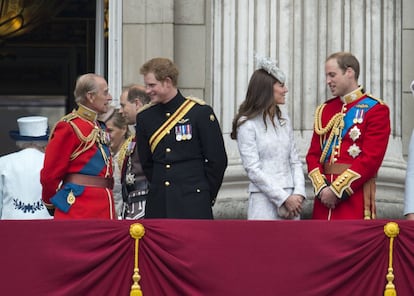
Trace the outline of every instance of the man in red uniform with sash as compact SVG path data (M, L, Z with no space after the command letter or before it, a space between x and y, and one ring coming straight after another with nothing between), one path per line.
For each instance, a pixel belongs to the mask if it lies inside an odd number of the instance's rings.
M313 218L330 220L339 219L375 219L375 178L385 155L390 133L390 126L389 109L384 102L369 95L358 85L359 69L359 62L351 53L343 52L337 52L328 57L325 64L326 81L334 97L318 107L315 113L314 131L309 149L306 158L309 174L315 193L315 198L313 212Z
M106 128L103 122L98 121L98 115L107 112L109 104L112 98L109 93L106 80L101 76L94 74L84 74L77 79L74 95L78 108L58 121L53 130L45 155L44 166L41 172L42 194L43 202L49 210L54 211L55 219L92 218L109 219L116 219L112 189L113 185L112 168L112 161L109 149L109 138L106 132Z

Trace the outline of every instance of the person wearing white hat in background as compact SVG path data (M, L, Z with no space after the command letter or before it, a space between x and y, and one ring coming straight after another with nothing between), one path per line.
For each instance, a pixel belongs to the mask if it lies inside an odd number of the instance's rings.
M30 116L26 117L22 117L17 120L19 131L10 131L10 137L16 141L16 146L21 150L0 157L0 219L49 219L53 218L48 212L41 199L42 187L40 181L40 171L43 165L44 157L44 150L48 142L48 121L47 117L39 116Z
M413 131L410 140L409 146L407 166L406 173L405 187L404 206L404 216L409 220L414 220L414 129ZM410 89L414 97L414 80L410 84Z

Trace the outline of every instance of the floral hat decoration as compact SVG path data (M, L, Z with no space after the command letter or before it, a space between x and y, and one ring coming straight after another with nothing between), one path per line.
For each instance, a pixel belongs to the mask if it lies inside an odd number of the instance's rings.
M261 56L257 54L256 53L255 57L258 69L262 69L264 70L275 78L281 83L285 83L286 78L284 72L278 67L277 62L277 61L269 57Z

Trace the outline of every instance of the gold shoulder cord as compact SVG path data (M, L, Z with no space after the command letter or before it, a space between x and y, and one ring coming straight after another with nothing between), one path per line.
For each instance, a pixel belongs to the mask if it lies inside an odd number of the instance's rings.
M74 123L70 121L69 124L71 125L75 132L81 143L77 148L72 154L70 159L72 160L76 158L82 153L86 151L94 145L98 137L99 132L99 128L95 126L93 130L91 132L87 137L84 136L78 127Z
M99 139L100 129L96 124L90 134L86 137L84 136L80 130L74 123L70 122L70 123L79 139L80 139L81 143L77 148L71 155L71 160L75 159L82 153L88 150L89 149L96 143L101 153L107 168L105 175L107 177L109 174L110 159L110 155L107 155L104 149L100 140Z
M125 159L125 157L129 155L128 149L129 145L134 137L133 135L132 135L128 137L121 146L119 151L118 158L118 166L121 170Z
M343 127L344 127L343 114L342 112L335 114L329 121L325 127L322 127L322 112L326 104L321 104L317 109L315 113L314 124L316 133L321 136L326 135L329 131L334 130L330 134L324 149L320 158L320 163L324 162L328 151L335 136L340 138Z

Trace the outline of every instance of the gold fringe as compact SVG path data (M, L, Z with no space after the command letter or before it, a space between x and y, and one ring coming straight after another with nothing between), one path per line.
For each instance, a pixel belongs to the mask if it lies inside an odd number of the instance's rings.
M143 225L139 223L135 223L130 226L130 233L131 237L135 239L135 245L134 266L134 272L132 277L133 281L133 285L131 287L130 296L142 296L143 294L140 285L137 283L139 282L141 278L139 274L138 261L138 250L139 240L143 237L145 233L145 229Z
M399 232L399 227L397 223L393 222L388 222L384 227L384 231L386 235L390 238L389 253L389 261L388 272L386 276L387 281L388 281L385 287L384 294L384 296L397 296L397 292L396 291L395 286L393 283L394 277L392 265L393 261L393 242L395 237L398 236Z

